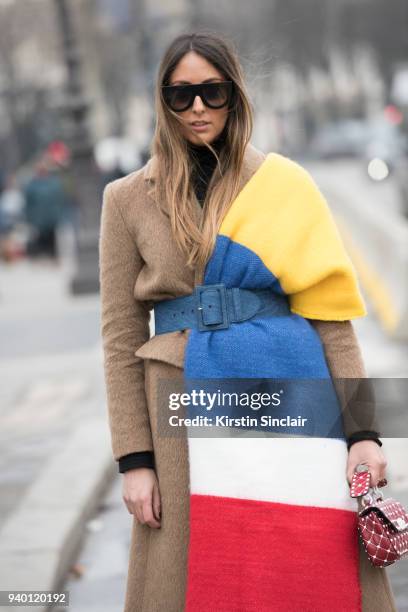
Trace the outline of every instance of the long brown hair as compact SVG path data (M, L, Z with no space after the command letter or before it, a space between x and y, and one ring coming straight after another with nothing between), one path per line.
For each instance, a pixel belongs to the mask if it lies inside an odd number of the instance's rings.
M217 233L222 219L239 190L239 181L245 149L251 137L253 126L253 108L245 86L243 72L235 46L229 41L211 32L202 31L181 35L174 39L164 54L159 67L155 94L156 124L151 152L157 159L157 175L155 189L159 201L165 202L176 242L187 258L187 265L203 270L205 265L213 250ZM163 100L161 86L168 84L172 73L183 56L190 51L196 52L219 70L225 79L233 81L235 93L233 106L229 110L225 128L225 144L218 156L212 145L203 142L217 158L217 166L209 183L203 207L205 213L199 226L193 208L198 206L191 179L192 169L188 156L187 142L181 132L179 125L181 120L178 114L169 109Z

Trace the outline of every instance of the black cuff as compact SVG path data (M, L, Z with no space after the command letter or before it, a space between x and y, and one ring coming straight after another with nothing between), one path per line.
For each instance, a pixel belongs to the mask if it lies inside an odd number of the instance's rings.
M350 436L347 440L347 449L349 450L352 445L357 442L364 440L374 440L381 448L382 443L378 436L380 435L379 432L373 431L364 430L356 432Z
M143 467L154 469L155 468L154 459L154 451L143 451L141 452L136 452L120 457L118 461L119 465L119 473L123 473L131 469Z

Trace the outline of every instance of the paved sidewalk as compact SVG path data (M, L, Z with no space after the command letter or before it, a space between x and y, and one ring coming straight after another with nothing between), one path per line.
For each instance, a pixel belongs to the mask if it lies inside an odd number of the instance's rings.
M115 472L116 465L112 458L105 402L102 353L99 332L99 295L73 297L68 290L71 270L68 264L56 265L49 261L36 262L22 261L12 265L0 265L0 333L2 340L0 348L0 522L0 589L53 589L66 574L78 551L86 521L99 503Z
M67 293L69 269L57 267L50 263L34 264L24 261L12 266L0 267L0 378L0 527L42 470L59 454L67 440L87 417L104 417L105 406L102 361L99 334L99 295L75 298Z
M125 592L132 517L127 510L121 497L122 485L122 477L117 474L107 495L101 502L97 511L87 524L86 536L83 548L72 571L67 578L64 589L69 590L70 598L70 611L75 612L119 612L123 610ZM54 612L64 612L64 608L59 608Z

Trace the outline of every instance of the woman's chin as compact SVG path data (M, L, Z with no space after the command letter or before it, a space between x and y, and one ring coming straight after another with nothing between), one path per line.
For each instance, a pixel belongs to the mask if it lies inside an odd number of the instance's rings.
M196 134L192 133L189 132L186 136L187 139L190 143L198 145L207 143L208 144L212 142L215 138L215 133L214 135L212 131L207 131L209 132L201 133L198 137Z

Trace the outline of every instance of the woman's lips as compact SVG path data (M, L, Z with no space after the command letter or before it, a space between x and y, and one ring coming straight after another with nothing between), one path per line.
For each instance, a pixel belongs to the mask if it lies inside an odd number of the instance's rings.
M202 132L207 130L210 124L208 123L200 124L196 124L192 123L191 126L193 130L198 132Z

